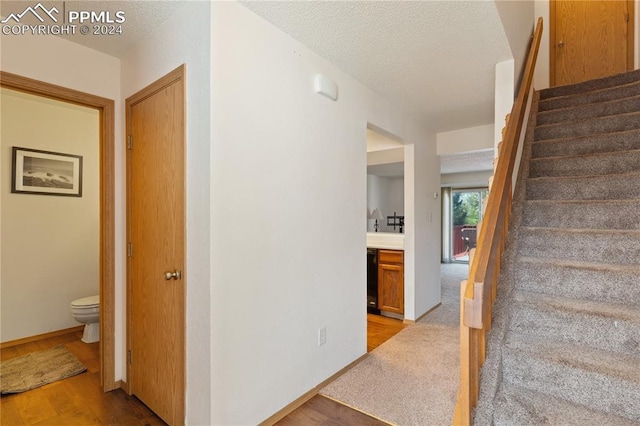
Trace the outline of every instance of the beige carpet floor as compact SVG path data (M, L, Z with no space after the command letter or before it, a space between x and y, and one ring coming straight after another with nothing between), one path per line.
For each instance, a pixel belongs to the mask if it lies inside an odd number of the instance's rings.
M459 381L459 284L468 274L468 266L463 264L443 264L441 268L442 286L442 305L418 322L408 327L370 353L363 361L321 390L321 394L391 424L402 426L451 425L456 400Z

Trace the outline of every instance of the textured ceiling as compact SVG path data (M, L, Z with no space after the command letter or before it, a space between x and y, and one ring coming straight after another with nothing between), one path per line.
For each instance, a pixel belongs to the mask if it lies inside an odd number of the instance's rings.
M481 0L455 1L430 1L248 1L243 4L393 103L416 111L434 131L444 131L492 123L494 106L494 72L496 63L511 58L511 53L495 3ZM124 11L126 16L122 35L104 36L88 36L77 34L66 38L119 58L140 39L169 20L187 1L67 0L64 4L65 10ZM30 1L1 1L0 14L6 16L12 12L20 12ZM47 7L55 6L62 10L63 1L41 1Z
M493 123L495 64L513 57L495 3L491 1L470 1L347 1L343 2L323 1L243 1L244 5L370 88L396 104L417 111L434 131L443 131Z
M448 155L441 155L440 158L441 174L455 173L460 173L476 171L489 170L493 170L494 153L494 149L490 148L491 149L480 150L458 154Z

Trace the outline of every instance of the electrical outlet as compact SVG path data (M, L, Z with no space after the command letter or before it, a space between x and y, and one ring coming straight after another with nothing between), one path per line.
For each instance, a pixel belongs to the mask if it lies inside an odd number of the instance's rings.
M327 340L326 331L326 326L325 326L318 329L318 346L322 346L322 345L326 344L326 338Z

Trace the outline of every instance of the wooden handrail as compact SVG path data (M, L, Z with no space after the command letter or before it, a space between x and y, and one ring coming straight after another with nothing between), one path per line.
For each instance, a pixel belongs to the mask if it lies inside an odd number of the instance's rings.
M512 200L512 184L514 165L523 128L543 26L542 18L538 18L517 98L507 119L506 128L503 132L503 140L500 146L497 162L482 223L479 227L476 250L470 262L469 280L461 284L460 327L460 385L453 425L469 425L471 421L471 413L478 401L480 368L484 362L486 348L485 337L491 326L492 304L497 292L497 281L500 270L500 260L505 245Z

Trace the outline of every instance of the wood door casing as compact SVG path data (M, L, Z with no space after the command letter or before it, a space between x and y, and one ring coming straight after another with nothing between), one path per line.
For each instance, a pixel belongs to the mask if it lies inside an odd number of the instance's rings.
M44 97L100 110L100 250L100 381L103 391L107 392L119 388L121 384L115 380L115 252L115 185L114 181L115 111L115 102L109 99L6 72L0 70L0 86Z
M634 69L634 2L625 0L607 1L577 0L550 0L550 86L569 84L610 75Z
M128 150L127 172L128 176L128 238L131 248L128 259L128 347L130 359L128 365L129 392L134 394L169 424L184 424L185 368L185 212L184 176L185 172L184 137L185 131L184 65L131 97L127 101L127 131L132 139L132 149ZM182 273L181 278L167 280L164 273L178 270Z

